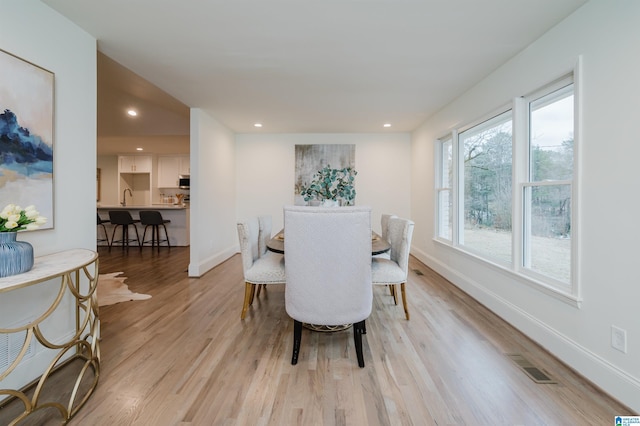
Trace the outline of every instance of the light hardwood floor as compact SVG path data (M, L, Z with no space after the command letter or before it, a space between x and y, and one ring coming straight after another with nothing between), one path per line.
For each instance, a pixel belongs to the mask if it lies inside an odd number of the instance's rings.
M535 344L414 258L407 288L411 320L406 322L401 304L396 306L385 287L374 288L374 305L364 338L365 369L357 367L352 330L334 333L303 332L299 365L290 365L293 323L284 310L284 286L272 286L255 301L243 322L240 318L244 289L240 255L236 255L199 279L187 278L188 248L129 250L114 249L110 252L100 249L100 273L123 271L131 291L151 294L153 299L122 303L101 308L102 342L101 380L93 397L69 424L74 425L489 425L611 425L615 415L631 415L630 410L603 394ZM506 354L521 354L553 378L558 384L537 384L521 371Z

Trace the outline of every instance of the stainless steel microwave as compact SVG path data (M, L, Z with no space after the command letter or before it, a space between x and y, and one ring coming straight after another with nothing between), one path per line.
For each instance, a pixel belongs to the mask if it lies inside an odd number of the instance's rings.
M179 175L179 188L184 189L189 189L190 187L190 175Z

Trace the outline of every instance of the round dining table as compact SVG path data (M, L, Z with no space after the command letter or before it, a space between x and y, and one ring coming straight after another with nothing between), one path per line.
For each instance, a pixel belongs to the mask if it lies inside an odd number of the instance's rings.
M372 232L372 255L376 255L384 253L390 250L391 247L389 242L382 238L381 236L374 232ZM267 244L267 249L273 252L277 253L284 254L284 230L282 230L269 240Z

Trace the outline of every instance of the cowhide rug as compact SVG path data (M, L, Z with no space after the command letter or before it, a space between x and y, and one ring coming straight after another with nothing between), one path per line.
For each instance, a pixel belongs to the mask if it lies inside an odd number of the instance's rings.
M103 274L99 274L97 290L98 305L103 306L115 304L121 302L136 300L143 300L151 298L151 295L136 293L131 292L128 287L124 282L128 277L116 277L124 272L113 272L115 273Z

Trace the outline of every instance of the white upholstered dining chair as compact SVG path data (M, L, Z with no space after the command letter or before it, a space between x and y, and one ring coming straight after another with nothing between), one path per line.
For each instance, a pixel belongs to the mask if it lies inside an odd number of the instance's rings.
M381 237L386 240L389 241L388 230L389 219L392 218L396 218L399 216L392 214L382 214L381 217Z
M381 214L381 238L389 243L388 228L389 218L395 218L399 216L392 214ZM390 293L394 300L394 304L398 305L397 304L397 295L395 291L395 285L388 285L388 290L389 288ZM374 257L379 258L390 259L390 254L388 250L387 252L374 255Z
M258 217L259 230L258 235L258 248L260 257L268 256L274 258L272 262L283 262L283 256L284 255L268 251L267 245L272 236L272 219L270 215L262 215ZM257 285L256 297L259 297L262 289L266 290L266 283Z
M303 323L325 325L353 324L355 348L359 367L365 367L362 346L362 335L366 332L365 321L370 315L372 307L371 256L372 243L371 236L371 209L367 207L318 207L284 206L284 235L286 280L285 295L285 305L287 313L294 321L294 335L292 364L297 364L299 354Z
M389 218L388 229L388 236L391 247L389 259L381 258L372 258L372 280L374 285L386 285L391 286L392 294L395 298L397 293L396 284L400 284L401 293L406 319L410 319L406 297L405 285L408 277L408 264L412 237L414 226L414 222L410 220L396 217Z
M266 250L266 243L271 236L271 218L267 216L262 216L259 218L252 218L246 221L238 223L237 227L243 266L244 279L245 283L245 292L243 306L241 314L241 319L245 318L249 306L251 306L256 292L256 285L260 286L270 284L285 284L284 256ZM261 224L264 231L265 232L261 232ZM269 235L267 239L266 234Z
M381 235L380 235L383 240L389 241L388 232L388 223L390 218L394 218L398 216L391 214L382 214L381 217ZM389 252L384 252L386 253L381 253L374 256L377 257L385 258L389 259Z

